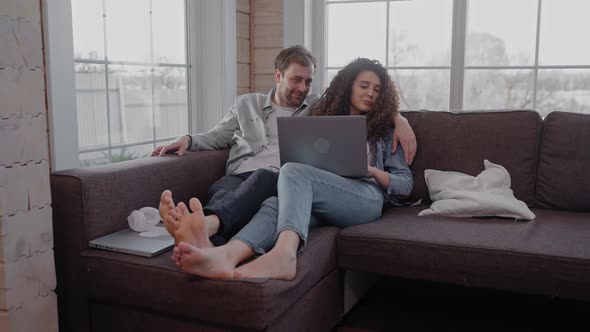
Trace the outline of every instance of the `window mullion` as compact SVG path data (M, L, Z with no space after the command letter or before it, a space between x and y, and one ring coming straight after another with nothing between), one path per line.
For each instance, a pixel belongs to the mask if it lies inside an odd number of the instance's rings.
M312 49L317 61L317 67L316 80L312 87L313 91L320 94L323 92L327 76L327 32L328 18L327 13L327 1L314 1L312 11L313 18L312 25L314 32L312 35L313 40L312 43Z
M185 1L186 10L187 30L186 38L187 52L186 54L189 67L187 71L188 83L189 113L188 117L189 125L189 133L195 133L199 131L204 115L200 110L203 110L202 81L202 53L201 51L203 42L201 37L203 32L202 21L199 16L202 10L202 5L200 1L190 1Z
M153 147L155 147L156 135L156 108L155 104L156 100L155 95L155 67L152 63L155 63L154 54L153 31L153 5L152 0L150 0L149 5L150 32L150 61L152 64L150 67L151 89L151 98L152 106L151 104L152 116L152 127L153 143Z
M109 74L109 70L107 40L107 21L106 6L106 2L107 1L103 0L103 26L104 42L105 64L105 81L106 103L107 127L107 143L109 148L108 151L108 159L110 164L112 161L112 151L111 147L112 143L111 132L110 109Z
M539 59L540 34L541 14L541 7L542 1L538 0L537 16L536 37L535 55L534 64L534 69L533 76L534 74L533 91L533 97L532 108L536 110L537 104L537 97L538 81Z
M389 39L390 29L390 1L386 1L386 31L385 35L386 41L385 39L386 51L385 64L385 68L389 68L389 43L390 37Z
M467 0L453 0L453 17L451 53L450 95L449 102L449 109L461 110L463 106L463 93L465 66L465 51L466 39L467 17Z

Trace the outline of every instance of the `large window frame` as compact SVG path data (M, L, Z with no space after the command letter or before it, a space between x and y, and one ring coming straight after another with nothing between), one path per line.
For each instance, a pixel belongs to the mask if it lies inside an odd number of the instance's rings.
M464 84L465 72L472 69L493 70L511 69L522 70L531 70L533 74L533 102L531 108L536 110L539 79L539 71L549 69L590 69L590 65L539 65L539 47L541 24L542 0L537 0L536 27L534 63L530 65L486 66L465 65L466 32L467 28L468 0L453 0L453 7L451 51L451 61L450 66L391 66L387 63L383 64L390 70L397 69L450 69L449 110L463 110L464 95ZM327 19L326 8L327 4L378 2L387 1L387 10L393 1L408 1L406 0L356 0L351 1L323 0L314 1L308 0L296 1L284 0L285 13L284 20L284 45L301 44L311 49L318 61L313 89L314 92L321 93L326 83L328 69L338 69L339 67L326 67L327 32L326 23ZM390 31L386 31L386 38L383 42L388 45ZM294 19L293 12L303 14Z
M188 127L190 133L202 132L211 128L219 122L233 103L236 95L236 0L186 0L188 72L187 89L189 97ZM43 0L43 21L46 69L47 102L49 119L51 166L53 171L80 167L78 139L78 130L74 76L74 58L72 25L71 0Z

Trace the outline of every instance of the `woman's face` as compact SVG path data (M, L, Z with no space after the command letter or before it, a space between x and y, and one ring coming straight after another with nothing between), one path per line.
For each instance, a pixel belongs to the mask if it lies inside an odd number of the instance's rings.
M361 71L357 76L352 87L350 113L352 115L358 115L370 112L372 111L380 93L381 85L379 77L372 71Z

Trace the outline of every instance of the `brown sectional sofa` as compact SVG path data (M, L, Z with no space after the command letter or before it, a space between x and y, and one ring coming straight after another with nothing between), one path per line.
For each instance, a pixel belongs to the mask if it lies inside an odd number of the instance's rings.
M510 111L459 113L419 111L405 113L417 135L419 150L412 168L416 180L412 197L429 199L424 179L424 169L453 170L475 175L482 171L484 158L504 166L511 175L514 195L528 204L538 218L528 222L496 218L417 217L417 213L426 206L388 209L379 221L342 230L332 227L316 228L310 234L309 245L299 258L297 278L291 282L262 279L218 281L202 279L179 272L167 254L146 258L88 248L88 240L126 227L126 217L130 211L145 206L156 206L162 189L169 187L181 201L193 196L203 199L208 186L223 174L227 151L210 151L189 153L183 157L150 158L97 167L56 172L51 177L54 218L55 257L57 272L60 325L61 331L160 331L164 328L185 331L265 330L270 331L325 331L334 326L344 313L345 270L384 275L588 301L590 297L590 178L590 115L554 112L543 120L535 111Z

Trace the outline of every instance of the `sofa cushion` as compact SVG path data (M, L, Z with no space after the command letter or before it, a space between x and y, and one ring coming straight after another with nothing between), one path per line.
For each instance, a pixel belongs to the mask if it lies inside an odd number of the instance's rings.
M421 211L420 216L430 216L434 215L464 217L482 217L493 216L527 220L536 218L525 203L515 198L510 187L511 183L509 174L504 167L484 160L485 170L475 177L458 172L433 170L429 169L425 171L425 178L431 199L434 201L429 208Z
M90 302L109 303L172 315L181 318L195 320L221 326L261 330L269 326L281 315L323 279L336 270L336 239L339 229L332 227L321 227L311 231L307 248L298 257L296 278L292 281L266 279L210 280L186 274L179 271L170 258L170 252L151 258L147 258L106 251L90 249L83 252ZM336 306L342 308L342 298L335 297L331 299L330 307Z
M559 112L552 112L545 119L539 160L537 184L537 205L541 207L563 209L575 211L590 211L590 177L588 173L590 169L590 148L586 145L590 140L590 115Z
M590 225L587 214L552 210L532 209L537 217L534 221L522 222L509 219L491 218L417 217L418 213L426 206L391 209L377 222L345 228L338 237L338 264L344 268L402 277L423 279L482 287L487 287L554 296L590 300Z
M414 179L413 198L429 199L428 191L424 178L424 169L434 169L444 171L456 171L474 176L483 171L483 160L487 159L492 162L504 166L510 174L515 197L530 206L534 205L535 176L539 139L543 121L536 111L509 111L453 113L445 112L412 111L403 113L414 130L418 144L417 154L411 167Z

